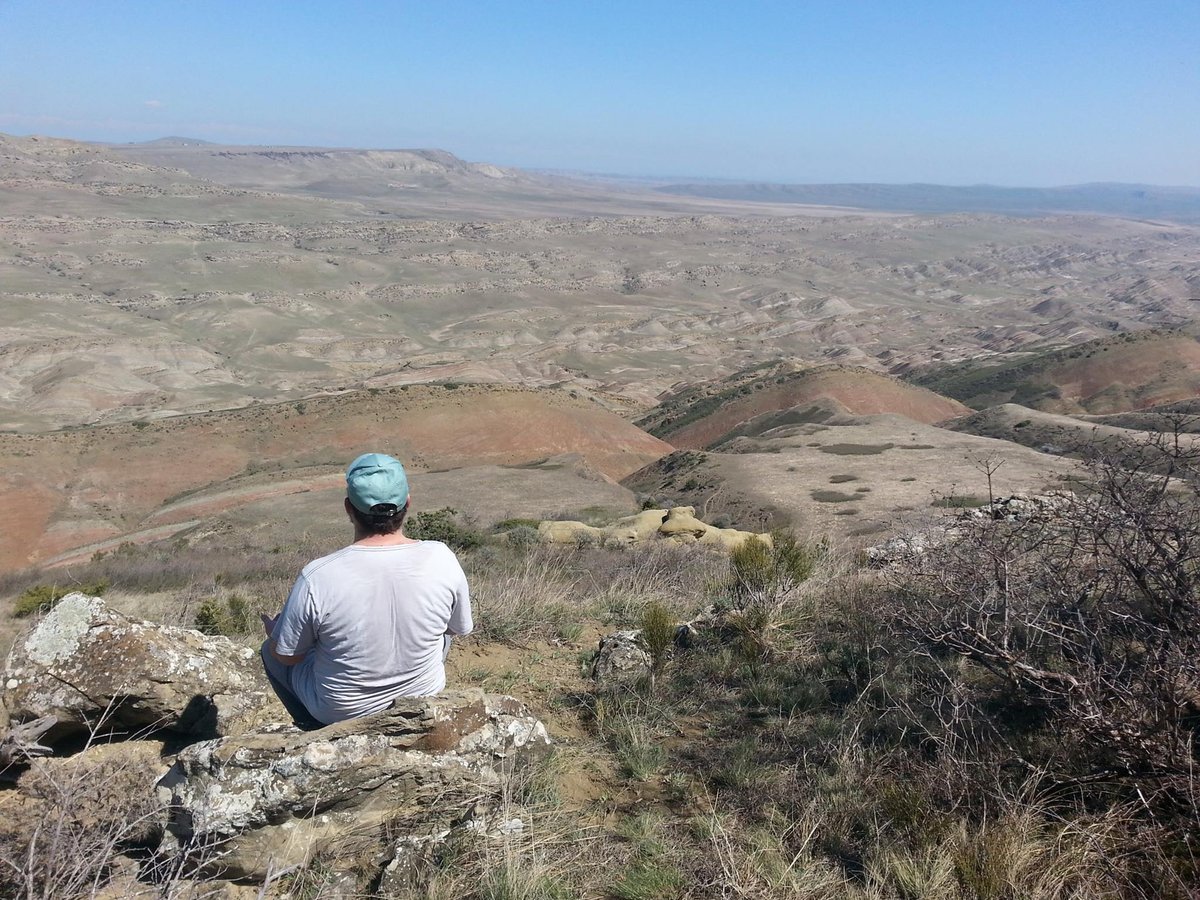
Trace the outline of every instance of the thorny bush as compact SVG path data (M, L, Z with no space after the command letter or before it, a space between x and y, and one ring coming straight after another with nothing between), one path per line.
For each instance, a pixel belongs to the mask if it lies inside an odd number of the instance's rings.
M1180 434L1164 434L1120 453L1092 454L1084 459L1090 477L1085 487L1054 508L1016 520L965 517L953 526L946 542L904 564L894 583L898 623L930 661L925 703L940 727L929 738L940 754L966 759L984 746L1001 747L1002 767L1038 777L1044 791L1093 803L1129 802L1155 828L1165 827L1181 841L1176 851L1195 864L1196 848L1191 845L1200 823L1200 747L1200 484L1197 446ZM970 661L966 673L954 659Z

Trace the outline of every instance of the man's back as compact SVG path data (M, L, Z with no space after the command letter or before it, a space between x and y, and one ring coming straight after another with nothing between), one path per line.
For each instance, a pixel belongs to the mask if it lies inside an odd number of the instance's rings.
M316 718L327 723L368 714L387 707L395 697L434 695L446 685L442 658L443 634L468 634L472 627L467 581L456 557L444 544L430 540L386 546L352 545L313 562L304 568L273 631L278 652L285 655L310 654L295 667L291 686Z

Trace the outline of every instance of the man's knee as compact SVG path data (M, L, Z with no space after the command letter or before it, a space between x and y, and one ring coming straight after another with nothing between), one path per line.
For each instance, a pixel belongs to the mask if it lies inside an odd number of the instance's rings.
M267 638L260 647L260 656L264 669L268 676L287 685L290 683L286 669L273 655L271 648L271 642Z

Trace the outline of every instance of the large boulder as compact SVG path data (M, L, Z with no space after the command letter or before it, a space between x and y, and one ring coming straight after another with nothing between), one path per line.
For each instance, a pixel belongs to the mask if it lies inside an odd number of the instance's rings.
M669 510L650 509L619 519L612 525L597 527L571 521L542 521L537 529L542 542L561 544L601 543L608 541L623 544L633 544L656 540L665 540L685 544L698 543L730 551L751 539L758 539L770 544L772 539L770 533L760 534L728 528L719 528L706 523L698 518L694 507L676 507Z
M594 543L600 541L605 534L602 530L578 521L567 521L547 520L540 523L538 527L539 538L545 543L564 544Z
M607 530L611 538L622 543L630 544L653 539L657 534L661 525L666 521L668 515L666 511L658 509L647 509L633 515L620 518L611 526Z
M197 631L139 621L112 610L100 599L75 592L62 599L14 648L0 682L0 698L14 724L52 716L57 722L41 740L53 743L63 738L92 731L121 731L129 733L168 731L199 739L243 731L266 719L281 719L285 716L266 680L257 652L222 637L207 636Z
M169 807L168 832L162 851L167 856L189 855L204 871L229 879L260 878L307 861L318 848L335 868L339 850L357 857L372 856L380 866L396 857L398 846L442 841L456 828L488 829L513 769L543 753L551 744L543 725L517 700L473 690L448 691L434 697L398 700L386 711L308 732L255 733L201 742L182 749L175 764L159 784L159 797Z

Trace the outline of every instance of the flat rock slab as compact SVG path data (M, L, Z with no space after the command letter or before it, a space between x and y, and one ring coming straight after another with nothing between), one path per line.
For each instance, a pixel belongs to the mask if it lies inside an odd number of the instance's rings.
M208 636L194 630L139 621L112 610L100 599L75 592L62 599L15 647L0 681L0 699L14 723L54 715L58 724L42 739L52 742L94 730L138 732L167 731L200 739L240 732L256 725L264 717L281 718L257 653L224 637Z
M352 838L360 853L364 842L386 856L397 840L440 839L453 829L473 822L476 828L499 802L505 780L515 768L546 751L551 743L543 724L517 700L476 690L448 691L434 697L397 700L389 710L308 732L253 733L201 742L185 748L158 787L159 798L170 810L163 854L189 854L207 870L226 879L257 878L305 862L317 848L336 856L338 844Z

